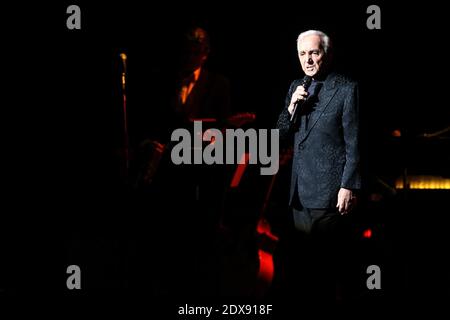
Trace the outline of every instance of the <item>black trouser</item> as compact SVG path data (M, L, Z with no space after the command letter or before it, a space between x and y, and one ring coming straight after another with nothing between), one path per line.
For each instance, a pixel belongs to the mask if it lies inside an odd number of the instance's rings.
M345 259L342 255L341 228L342 217L335 208L313 209L306 208L299 210L293 208L293 228L285 242L286 252L282 262L281 272L285 274L281 276L283 292L297 300L303 306L318 305L322 306L334 304L338 298L337 293L340 264Z
M293 207L293 214L295 227L298 231L316 238L328 238L337 236L337 234L339 227L340 215L335 208L316 209L304 208L300 211Z

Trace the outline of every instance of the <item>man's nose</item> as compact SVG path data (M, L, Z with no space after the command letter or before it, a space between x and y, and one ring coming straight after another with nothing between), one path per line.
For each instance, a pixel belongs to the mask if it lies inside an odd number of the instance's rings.
M307 62L309 64L313 64L314 62L311 56L309 56Z

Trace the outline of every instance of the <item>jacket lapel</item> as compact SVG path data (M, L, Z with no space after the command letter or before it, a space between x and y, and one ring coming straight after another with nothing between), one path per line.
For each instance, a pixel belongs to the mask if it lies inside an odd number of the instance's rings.
M305 140L320 118L325 110L326 110L337 90L335 86L335 76L332 74L330 74L325 81L322 89L319 93L319 102L316 107L316 111L312 115L311 120L310 118L311 123L309 127L300 142L300 143Z

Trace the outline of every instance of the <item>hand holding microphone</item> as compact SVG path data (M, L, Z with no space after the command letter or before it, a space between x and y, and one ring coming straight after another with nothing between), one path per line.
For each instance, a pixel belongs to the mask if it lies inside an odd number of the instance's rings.
M308 96L308 89L311 83L312 79L311 77L307 76L305 76L302 81L301 85L298 86L292 95L290 104L288 108L289 113L291 114L291 118L290 121L293 122L295 118L300 105L304 103Z
M289 113L292 115L294 112L296 106L304 100L306 100L308 93L302 85L298 86L292 95L290 104L288 108Z

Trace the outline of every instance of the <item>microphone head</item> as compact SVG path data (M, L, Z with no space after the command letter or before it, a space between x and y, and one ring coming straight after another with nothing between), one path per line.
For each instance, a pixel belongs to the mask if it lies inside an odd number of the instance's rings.
M312 81L312 77L307 75L305 75L302 81L302 84L301 84L305 89L309 89L308 88L310 85Z

